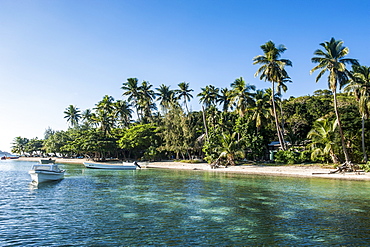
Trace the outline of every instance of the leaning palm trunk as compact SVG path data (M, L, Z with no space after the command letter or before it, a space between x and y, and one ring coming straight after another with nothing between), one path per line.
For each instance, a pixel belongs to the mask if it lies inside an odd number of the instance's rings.
M365 117L366 116L362 115L362 147L364 158L363 157L364 162L366 162L367 164L368 159L365 146L365 130L364 132L365 124Z
M339 162L338 158L337 157L333 151L333 149L331 149L329 153L330 156L334 164L338 164Z
M205 112L204 106L202 106L203 123L204 123L205 132L207 140L208 141L209 139L207 125L206 121Z
M274 97L275 93L274 86L274 82L272 82L272 93L271 97L273 109L274 119L275 117L275 123L277 131L277 135L278 135L279 142L283 151L285 151L286 150L284 141L283 136L280 129L278 118L276 110L276 107Z
M334 103L334 108L337 119L339 131L340 133L341 140L343 151L345 158L345 163L349 165L351 164L348 153L345 143L344 138L343 132L340 119L339 113L337 107L337 102L336 93L337 92L333 91Z

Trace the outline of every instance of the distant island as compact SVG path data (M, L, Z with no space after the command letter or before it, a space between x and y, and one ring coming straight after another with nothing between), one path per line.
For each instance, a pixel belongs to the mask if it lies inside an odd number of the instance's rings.
M10 153L3 151L0 150L0 157L7 156L15 156Z

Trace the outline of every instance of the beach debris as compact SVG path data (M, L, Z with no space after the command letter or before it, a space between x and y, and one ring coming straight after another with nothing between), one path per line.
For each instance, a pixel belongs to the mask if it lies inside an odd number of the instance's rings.
M341 165L337 166L336 170L332 171L331 171L328 173L312 173L312 175L327 174L344 173L348 172L353 173L357 175L359 175L363 174L363 171L357 170L358 166L350 162L346 162Z
M341 173L348 172L356 172L356 166L350 162L347 162L343 163L344 164L338 166L336 170L332 171L330 171L330 174L337 173L337 172Z

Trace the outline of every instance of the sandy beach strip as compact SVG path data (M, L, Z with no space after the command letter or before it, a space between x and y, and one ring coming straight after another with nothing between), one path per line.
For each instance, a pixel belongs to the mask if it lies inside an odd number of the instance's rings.
M210 165L206 163L188 163L169 161L162 161L160 162L137 162L143 168L179 169L199 171L204 170L215 172L238 173L259 175L272 176L308 177L314 178L316 177L332 179L366 180L370 180L370 173L359 172L359 173L342 173L328 174L335 169L328 169L312 165L287 165L281 166L259 165L248 165L230 166L227 168L223 168L211 169ZM81 164L89 160L83 159L75 159L57 158L55 163L64 163ZM40 158L30 157L20 157L19 160L26 161L34 161L38 162ZM118 163L116 161L110 163Z

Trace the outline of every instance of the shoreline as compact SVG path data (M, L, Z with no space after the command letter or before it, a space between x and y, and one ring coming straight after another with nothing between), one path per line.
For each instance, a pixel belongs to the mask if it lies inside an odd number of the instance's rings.
M351 180L370 180L370 173L360 172L359 174L351 173L342 173L328 174L333 169L328 169L312 165L297 165L275 166L251 165L253 164L234 166L230 166L227 168L223 168L211 169L211 166L207 163L186 163L170 161L161 161L159 162L138 162L139 165L144 168L173 169L179 169L186 170L219 172L230 173L234 173L254 175L275 176L301 177L312 178L342 179ZM81 164L89 160L85 159L73 159L57 158L55 163L76 164ZM26 161L34 161L38 162L40 158L34 157L21 157L17 160ZM119 161L113 161L109 163L116 163Z

